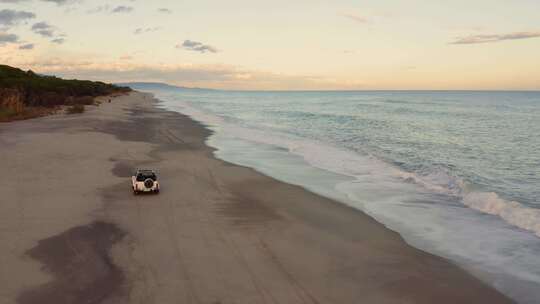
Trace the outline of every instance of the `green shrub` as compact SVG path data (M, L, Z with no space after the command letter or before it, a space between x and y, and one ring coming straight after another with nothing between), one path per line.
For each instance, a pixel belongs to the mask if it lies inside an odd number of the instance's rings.
M84 112L85 110L85 109L84 105L80 104L76 104L67 108L66 112L68 113L66 114L79 114Z
M30 71L26 72L19 69L4 65L0 65L0 88L9 89L14 89L20 92L25 96L23 101L26 106L35 107L54 107L60 105L85 104L88 105L94 103L94 97L108 95L115 93L124 93L132 90L127 87L121 87L106 83L81 80L66 80L53 76L40 75Z

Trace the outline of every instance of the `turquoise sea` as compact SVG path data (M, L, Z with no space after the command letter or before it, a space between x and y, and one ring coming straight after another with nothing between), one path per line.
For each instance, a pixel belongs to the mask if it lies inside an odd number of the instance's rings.
M413 91L305 92L249 92L184 89L153 85L133 86L152 93L163 102L159 106L189 115L215 131L207 142L217 149L215 156L234 163L251 167L265 174L335 199L361 210L402 235L409 244L426 251L448 258L520 303L540 303L540 92Z

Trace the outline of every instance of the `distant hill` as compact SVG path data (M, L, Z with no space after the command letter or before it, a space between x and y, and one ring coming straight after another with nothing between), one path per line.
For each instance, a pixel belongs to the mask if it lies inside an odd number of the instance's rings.
M215 91L212 89L198 88L194 88L178 86L170 85L165 83L155 82L129 82L125 83L116 83L116 85L128 87L132 88L132 89L144 91L145 90L186 90L207 91Z
M92 104L94 101L94 97L127 92L132 89L101 82L82 80L66 80L53 76L39 75L30 70L26 71L6 65L0 65L0 121L28 118L38 116L55 108L61 105L77 105Z

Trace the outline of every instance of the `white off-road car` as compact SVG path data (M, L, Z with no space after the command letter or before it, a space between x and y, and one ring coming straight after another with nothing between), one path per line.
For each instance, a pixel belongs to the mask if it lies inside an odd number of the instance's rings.
M153 170L146 170L138 169L132 177L132 186L134 195L135 194L152 192L150 193L159 193L160 189L159 184L157 180L157 176Z

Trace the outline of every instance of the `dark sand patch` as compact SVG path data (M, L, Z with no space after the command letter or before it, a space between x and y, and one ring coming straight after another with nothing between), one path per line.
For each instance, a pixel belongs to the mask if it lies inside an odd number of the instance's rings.
M122 286L124 282L124 276L118 267L114 265L109 255L112 246L124 238L125 233L113 224L98 221L86 226L75 227L59 235L39 241L38 245L28 251L27 255L42 263L45 270L53 275L54 279L50 282L24 292L18 297L17 302L23 304L102 303L108 299L122 296Z
M116 163L112 171L113 174L118 177L131 177L134 172L135 172L136 168L132 161L124 161L120 160L112 159L110 160Z

